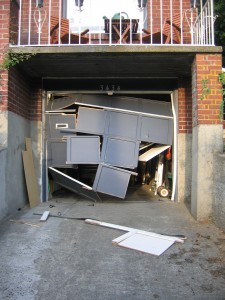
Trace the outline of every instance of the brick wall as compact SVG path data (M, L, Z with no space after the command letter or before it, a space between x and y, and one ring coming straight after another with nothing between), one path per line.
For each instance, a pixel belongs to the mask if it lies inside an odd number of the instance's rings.
M35 84L32 84L32 95L30 103L30 120L35 121L41 121L42 119L42 90L40 84L40 82L36 82Z
M1 0L0 3L0 62L1 66L0 75L0 112L7 111L7 110L19 115L27 119L34 120L41 120L41 83L39 82L35 83L30 81L23 75L19 71L16 67L10 68L9 71L4 69L2 65L5 56L8 50L9 40L12 39L9 28L14 31L14 26L17 22L18 12L18 6L16 1L12 0ZM13 40L18 37L13 34ZM11 25L9 24L9 20L12 20Z
M42 113L41 115L42 108L41 103L42 103L41 98L41 89L37 86L41 84L38 81L36 84L21 74L17 68L12 68L9 72L9 76L8 99L8 110L17 114L27 119L32 120L41 120Z
M2 67L2 64L4 59L4 55L8 48L9 36L9 22L10 4L10 0L1 0L0 3L0 63ZM8 71L4 70L3 71L1 66L0 75L0 112L2 111L6 111L8 108Z
M200 124L221 124L220 115L220 110L222 99L221 83L219 82L218 77L222 70L222 58L220 54L197 54L193 65L192 71L193 75L192 89L193 99L193 126Z
M191 83L191 79L186 79L188 80L180 80L179 84L178 95L178 121L179 133L192 133L192 102Z

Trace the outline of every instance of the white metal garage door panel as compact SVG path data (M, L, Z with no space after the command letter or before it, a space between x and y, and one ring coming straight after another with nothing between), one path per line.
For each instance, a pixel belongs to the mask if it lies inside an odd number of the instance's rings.
M104 133L106 120L106 116L107 112L102 109L96 109L92 108L80 107L78 111L77 125L76 130L79 132L91 133L96 134L102 135Z
M133 172L129 172L129 171L110 166L102 164L101 163L98 167L98 168L93 186L93 190L97 191L98 192L104 193L121 198L125 198L126 193L129 181L131 174L135 174Z
M143 141L158 143L165 144L172 144L172 122L174 122L170 119L156 118L152 117L148 117L142 116L141 128L140 139Z
M119 139L117 138L105 137L103 143L101 158L101 161L114 166L121 167L129 168L133 169L137 167L138 161L139 148L140 142L136 141L132 141Z
M100 138L97 136L68 136L67 139L67 163L70 164L98 164L100 161Z

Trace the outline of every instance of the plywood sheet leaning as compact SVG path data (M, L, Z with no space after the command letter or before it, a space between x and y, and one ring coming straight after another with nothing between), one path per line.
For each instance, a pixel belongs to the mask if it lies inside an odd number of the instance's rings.
M29 203L31 208L37 206L40 202L38 187L35 171L33 159L32 149L31 140L30 138L26 138L25 141L26 147L26 151L22 151L23 162L25 175L26 184L28 193Z

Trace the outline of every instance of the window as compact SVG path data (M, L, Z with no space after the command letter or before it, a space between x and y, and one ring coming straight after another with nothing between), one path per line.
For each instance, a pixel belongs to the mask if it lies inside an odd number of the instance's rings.
M128 18L133 19L140 19L140 24L143 19L144 10L141 10L138 6L138 0L107 0L109 1L103 0L86 0L80 1L80 7L83 1L83 6L79 9L80 8L74 4L79 2L79 0L68 0L67 7L67 17L70 21L71 30L74 32L81 31L89 28L90 32L94 32L96 33L100 32L104 32L104 21L103 17L111 18L117 13L125 12L128 16Z

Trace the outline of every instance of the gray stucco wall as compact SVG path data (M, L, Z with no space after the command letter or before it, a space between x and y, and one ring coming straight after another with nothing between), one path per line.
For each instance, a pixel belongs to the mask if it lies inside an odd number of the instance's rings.
M42 145L41 140L41 122L33 121L29 121L11 112L0 114L0 191L0 220L7 216L16 212L20 208L24 207L28 202L28 198L26 185L22 157L22 151L25 150L25 137L31 137L32 143L34 162L39 189L41 191L41 186L42 184L41 179L42 153L41 149ZM40 200L41 198L41 192L40 193Z
M22 152L25 148L25 141L24 137L28 135L30 126L29 121L13 113L9 112L8 115L8 145L7 150L5 175L7 209L7 214L11 214L19 208L23 207L27 202L27 190L26 190L24 173L23 169Z
M5 149L0 149L0 221L7 213L7 208L6 191L6 170L6 164L7 150Z
M216 225L221 228L225 231L225 153L223 154L216 154L214 155L213 172L213 176L214 186L213 190L214 194L213 207L213 218Z

